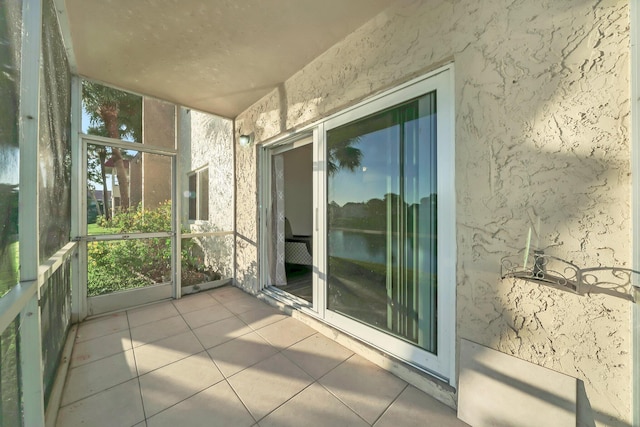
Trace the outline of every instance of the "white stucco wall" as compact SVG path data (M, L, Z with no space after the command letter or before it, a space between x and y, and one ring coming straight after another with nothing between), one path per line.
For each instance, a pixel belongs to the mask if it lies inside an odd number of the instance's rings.
M180 125L179 150L182 171L180 195L182 195L181 213L183 226L194 232L212 232L233 231L234 191L233 122L228 119L192 110L181 108L179 114ZM190 171L208 167L209 181L209 221L188 221L189 200L187 196L189 187L187 175ZM207 263L213 266L225 277L233 277L233 253L234 237L230 235L198 238L207 256Z
M529 227L540 222L539 248L584 267L631 265L629 94L629 13L627 1L475 1L401 1L337 44L237 118L235 127L244 134L254 131L258 142L320 119L368 97L452 61L455 65L457 244L457 335L583 380L597 425L629 426L631 409L630 302L599 294L581 296L526 282L500 279L500 259L524 248ZM257 261L256 152L255 147L239 149L236 160L237 218L237 283L255 290Z

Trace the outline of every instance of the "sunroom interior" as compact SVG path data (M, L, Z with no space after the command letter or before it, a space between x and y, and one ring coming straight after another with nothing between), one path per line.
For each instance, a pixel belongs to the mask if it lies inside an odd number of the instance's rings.
M3 73L0 78L2 134L0 142L0 185L2 203L0 245L0 324L1 424L8 426L74 425L87 422L97 426L99 422L69 415L77 402L64 394L69 370L75 370L72 344L101 320L120 322L125 315L133 332L135 316L143 317L158 302L182 313L215 305L244 321L248 332L285 319L279 311L246 301L244 292L235 293L237 240L243 238L235 224L237 155L247 155L235 117L272 90L286 91L285 80L391 4L389 0L237 2L151 2L59 0L1 0L0 5L0 30ZM294 244L284 266L291 287L270 302L291 313L291 307L312 307L317 291L311 285L313 215L311 202L313 158L308 132L278 153L286 166L288 227L287 242ZM350 408L340 421L352 420L354 425L382 425L405 416L392 403L421 407L428 398L399 379L390 379L394 392L372 414ZM262 412L244 401L244 413L233 422L255 425L274 409ZM440 422L459 425L454 412L434 401L428 409ZM142 418L131 417L124 425L164 425L148 411ZM311 397L301 407L312 413ZM67 403L67 411L61 419L57 411ZM266 317L252 319L248 309ZM270 344L280 352L277 336ZM407 393L407 402L400 402L400 393Z

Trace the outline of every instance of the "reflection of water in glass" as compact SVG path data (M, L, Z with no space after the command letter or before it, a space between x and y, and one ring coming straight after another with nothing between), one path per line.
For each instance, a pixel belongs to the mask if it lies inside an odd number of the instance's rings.
M386 237L383 235L376 235L357 232L338 230L331 230L329 234L329 254L332 256L364 262L386 264Z
M388 240L386 234L370 234L365 232L336 230L329 231L329 255L331 256L363 262L381 264L385 265L387 261L387 250ZM421 265L421 269L423 273L428 273L426 263L430 262L434 268L436 264L435 249L431 245L436 243L429 239L423 238L419 243L418 249L419 253L418 259ZM414 236L406 236L405 256L407 263L406 268L413 268ZM397 245L393 244L391 250L392 262L397 259Z

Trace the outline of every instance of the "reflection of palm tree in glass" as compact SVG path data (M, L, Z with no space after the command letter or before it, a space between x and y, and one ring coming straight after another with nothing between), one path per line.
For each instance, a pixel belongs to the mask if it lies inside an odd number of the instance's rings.
M360 142L360 137L355 137L349 138L331 138L328 143L328 159L327 166L329 176L335 175L341 168L353 172L361 165L363 155L362 150L353 146Z

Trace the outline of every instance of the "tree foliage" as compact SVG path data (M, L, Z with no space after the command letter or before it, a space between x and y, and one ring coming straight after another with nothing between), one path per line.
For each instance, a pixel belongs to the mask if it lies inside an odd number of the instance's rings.
M359 148L355 147L360 141L360 137L351 137L353 138L339 139L334 139L329 141L327 166L328 174L331 176L338 172L341 168L353 172L361 165L363 154Z
M89 134L117 139L133 140L138 142L142 141L142 97L85 80L83 84L83 106L90 118ZM120 188L121 207L125 210L129 208L129 178L124 162L126 156L120 149L113 147L109 151L107 147L97 146L88 155L89 167L88 178L91 182L100 183L104 189L103 196L104 213L107 218L112 217L107 192L107 182L105 166L109 153L112 157Z

